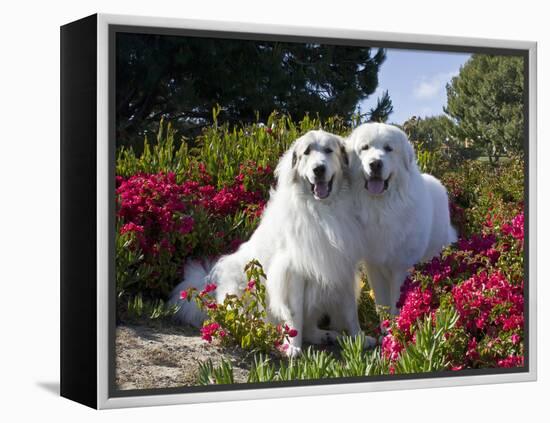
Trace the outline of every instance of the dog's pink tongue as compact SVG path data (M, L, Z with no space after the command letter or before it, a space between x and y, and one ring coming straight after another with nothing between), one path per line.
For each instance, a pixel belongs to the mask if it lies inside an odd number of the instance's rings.
M314 185L314 192L317 197L321 199L327 198L329 194L328 183L326 182L316 182Z
M375 194L379 194L383 192L384 186L384 181L380 179L372 179L367 182L367 189L370 193Z

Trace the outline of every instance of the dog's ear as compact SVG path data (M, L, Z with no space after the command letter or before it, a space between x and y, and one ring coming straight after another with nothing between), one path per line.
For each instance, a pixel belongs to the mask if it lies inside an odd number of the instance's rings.
M274 173L276 181L276 187L279 188L283 186L289 186L296 181L298 157L295 149L295 145L292 145L283 155L279 161L277 165Z
M291 171L291 181L295 183L298 179L298 173L297 169L298 157L295 147L294 147L292 151Z
M405 137L403 144L403 148L402 155L404 163L404 166L408 173L414 167L415 163L415 154L414 149L411 143Z

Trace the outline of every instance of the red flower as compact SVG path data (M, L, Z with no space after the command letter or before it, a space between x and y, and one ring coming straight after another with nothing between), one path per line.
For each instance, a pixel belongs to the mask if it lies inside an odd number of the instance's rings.
M120 235L130 231L138 234L139 248L147 255L147 259L151 261L163 251L167 251L172 254L175 248L174 244L175 240L165 235L172 233L183 235L190 233L194 226L194 220L189 216L184 214L186 207L184 187L177 184L174 173L159 173L157 174L136 174L126 179L118 177L116 190L117 200L117 217L121 224Z
M217 288L217 285L213 283L208 283L210 284L206 284L203 290L201 291L199 295L202 297L207 294L213 291Z
M213 339L213 335L216 335L216 333L220 327L220 325L216 322L214 322L204 326L200 329L202 339L203 339L210 343Z
M121 235L128 232L134 232L143 233L144 229L144 227L140 225L138 225L132 222L129 222L121 227L120 232Z
M289 337L293 337L297 336L298 332L296 329L290 329L287 333Z
M504 359L498 360L497 365L500 367L508 368L517 367L522 367L524 364L524 357L522 356L510 356Z
M217 309L217 303L215 302L209 302L211 303L207 303L206 306L207 308L212 310L213 309Z
M250 290L254 289L255 285L256 285L256 281L253 279L251 279L248 283L246 289L250 291Z
M393 361L397 360L399 357L399 355L403 349L403 345L392 335L390 334L383 338L381 347L384 356L389 359Z

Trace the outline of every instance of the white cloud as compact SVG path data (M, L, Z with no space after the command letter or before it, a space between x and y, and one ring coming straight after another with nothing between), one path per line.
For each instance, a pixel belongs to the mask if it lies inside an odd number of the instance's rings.
M424 77L419 81L416 82L413 88L413 92L414 96L418 99L425 100L432 99L443 93L444 93L446 83L450 81L452 77L456 76L458 74L458 70L453 72L441 73L433 75L430 77Z

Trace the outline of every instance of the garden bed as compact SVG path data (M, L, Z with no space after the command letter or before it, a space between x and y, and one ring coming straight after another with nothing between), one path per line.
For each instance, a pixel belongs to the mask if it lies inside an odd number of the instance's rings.
M348 354L335 347L326 351L312 350L291 364L274 356L270 359L249 352L254 349L271 354L280 346L277 333L261 324L262 316L234 315L245 300L231 306L215 307L207 292L185 293L188 298L198 296L210 315L202 330L173 326L171 318L175 310L164 304L172 289L184 276L186 259L214 257L234 251L242 241L249 239L257 225L274 179L273 170L280 156L300 133L320 126L320 122L307 119L297 124L288 119L275 116L265 125L253 124L233 131L226 125L206 128L194 149L189 151L186 143L176 146L173 129L162 124L156 142L145 146L143 155L122 147L117 156L117 234L116 242L117 321L122 322L117 329L117 384L120 389L162 388L205 384L387 374L413 373L503 367L522 367L524 363L524 217L523 213L524 169L521 156L495 166L476 160L448 161L436 151L423 151L417 146L418 163L421 170L439 177L449 193L452 220L461 239L429 263L417 265L402 288L400 315L392 318L376 308L365 279L358 307L361 326L367 335L378 337L381 322L385 328L383 340L377 349L365 353L348 344ZM348 130L334 121L323 126L333 132L345 135ZM245 294L261 304L260 283ZM249 280L260 281L264 278L247 275Z

